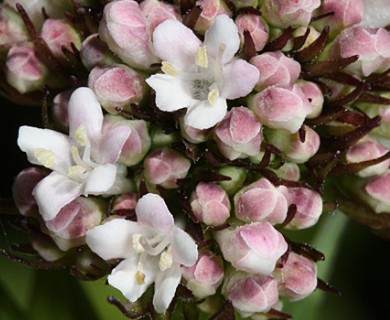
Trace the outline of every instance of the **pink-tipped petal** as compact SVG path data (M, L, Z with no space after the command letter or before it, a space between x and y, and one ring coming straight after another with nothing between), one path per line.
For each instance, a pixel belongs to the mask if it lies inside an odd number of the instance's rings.
M118 125L120 126L115 126L109 129L102 137L100 144L100 163L104 164L105 163L115 163L118 159L121 153L123 147L126 141L130 135L131 131L130 127L126 126Z

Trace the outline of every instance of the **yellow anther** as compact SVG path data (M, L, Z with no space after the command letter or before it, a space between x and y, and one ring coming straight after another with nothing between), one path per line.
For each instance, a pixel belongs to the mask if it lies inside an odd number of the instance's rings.
M177 71L174 67L173 65L166 61L162 61L162 65L161 69L164 73L172 76L176 76L177 75Z
M54 165L55 161L55 157L54 153L50 150L44 148L40 148L36 150L34 154L37 159L41 164L47 168L51 168Z
M199 47L197 51L196 57L195 60L196 65L203 68L207 68L208 66L208 58L207 54L206 49L205 47Z
M75 165L68 168L68 174L67 174L70 179L74 179L76 180L80 178L86 171L87 170L83 167L78 165Z
M165 251L161 254L159 262L159 267L161 271L163 271L171 267L173 263L173 258L172 254L166 251Z
M210 91L208 95L208 100L211 105L214 105L216 102L219 96L219 93L217 89L214 89Z
M132 237L132 244L133 248L137 254L143 253L145 250L141 243L142 234L134 233Z
M145 282L145 274L143 272L139 271L137 271L135 275L135 279L138 285L143 285Z
M84 126L79 126L75 131L75 140L82 146L86 146L89 141L87 136L86 131Z

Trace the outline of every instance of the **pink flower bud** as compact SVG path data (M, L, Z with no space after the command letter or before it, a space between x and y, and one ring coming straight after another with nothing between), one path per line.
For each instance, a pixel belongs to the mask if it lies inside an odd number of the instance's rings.
M368 76L372 73L377 72L382 72L387 70L390 59L390 34L385 28L373 28L362 26L354 26L342 31L337 38L337 43L339 51L341 57L345 58L358 55L360 59L344 69L357 74L361 74L364 76Z
M37 204L35 199L32 194L32 192L38 182L48 175L47 171L37 167L29 167L20 172L16 177L12 187L12 194L14 202L18 210L22 215L27 216L34 216L39 213Z
M192 267L181 267L183 277L187 282L185 287L189 288L198 299L202 299L208 296L216 294L216 290L222 282L224 274L223 264L221 257L217 256L213 253L209 251L205 252L199 252L198 259Z
M322 92L319 86L313 82L302 80L298 80L296 83L301 89L313 108L312 112L306 116L306 118L311 119L315 118L321 114L323 106L324 101L324 97Z
M183 118L179 121L181 135L187 140L192 143L196 143L195 144L204 142L210 139L213 131L212 128L206 129L197 129L188 125L185 124Z
M97 65L108 65L113 64L120 63L120 60L116 57L112 53L107 46L105 42L104 42L99 38L99 34L96 33L91 35L84 39L81 45L80 54L81 60L84 66L89 70L90 70Z
M307 126L304 126L305 132L305 138L302 143L299 132L292 134L285 130L274 130L268 134L267 138L269 142L277 148L283 153L283 157L289 161L296 163L304 163L309 159L318 151L320 144L320 137L314 130Z
M233 229L227 229L216 232L215 237L223 254L224 259L228 261L238 270L245 271L251 273L268 275L272 273L278 260L286 251L288 246L282 235L268 222L254 222L256 223L246 224Z
M115 211L116 210L135 210L136 204L138 200L137 194L133 193L127 193L119 196L114 199L116 200L113 201L111 209Z
M384 155L390 151L388 148L383 147L380 143L373 139L367 137L360 140L354 145L349 148L346 154L346 160L350 163L354 163L361 162L378 158ZM366 168L358 172L357 175L361 177L366 177L383 174L389 168L390 162L390 158L377 164Z
M278 177L288 180L293 181L299 181L300 177L300 170L299 166L295 163L292 163L286 162L279 168L274 170Z
M268 32L266 24L260 15L250 14L240 14L236 17L235 22L238 28L242 44L244 40L244 32L246 29L249 33L254 43L256 51L262 50L266 44L268 40Z
M90 73L88 79L88 85L95 93L102 107L108 112L114 114L118 113L118 108L130 111L130 103L138 103L141 101L146 90L146 85L144 77L130 68L124 65L115 65L103 67L95 66Z
M267 221L273 224L282 223L286 217L288 208L287 204L287 200L283 194L283 189L287 189L284 186L276 187L271 184L266 178L261 178L261 179L245 187L238 192L237 193L234 198L235 216L239 219L246 222Z
M180 21L182 20L179 12L179 8L176 6L171 4L156 0L145 0L140 3L140 9L150 27L151 34L157 26L163 22L168 19L172 19Z
M215 139L219 149L224 156L230 160L234 160L238 158L245 158L249 156L257 156L260 152L260 147L262 140L262 132L261 125L251 110L245 107L234 107L227 113L225 117L215 128Z
M70 51L73 51L71 43L78 49L80 49L81 43L81 39L80 35L73 27L73 26L64 20L58 19L46 19L43 24L41 31L41 36L48 46L54 56L61 59L65 59L65 56L63 52L62 47L64 47Z
M73 92L73 90L66 90L68 91L61 92L55 96L53 100L52 113L54 121L63 129L66 131L67 130L69 125L68 112L68 108L70 97Z
M32 44L26 43L20 43L22 44L14 45L9 51L6 60L6 75L8 83L22 94L42 88L46 79L47 69L37 57Z
M65 252L59 249L50 236L47 235L39 232L35 232L30 234L30 241L33 248L45 261L50 261L48 262L56 261L62 258L65 254Z
M317 266L313 261L301 255L299 255L293 252L289 252L288 257L281 268L275 269L273 276L279 280L279 290L282 295L287 297L291 301L296 301L301 300L311 294L316 289L317 283Z
M321 196L316 191L306 188L288 188L286 193L284 193L288 200L288 205L294 204L298 208L295 215L288 225L285 226L286 229L293 229L295 230L308 228L316 224L323 211L323 202Z
M191 207L194 214L198 220L208 225L220 225L224 223L230 216L230 203L228 197L226 193L222 188L215 184L211 183L206 183L200 182L196 187L191 196Z
M278 0L264 0L263 5L260 9L265 19L274 26L282 28L292 26L292 27L303 26L307 26L310 22L312 16L312 12L320 6L321 2L320 0L296 0L292 1Z
M7 50L13 43L24 41L28 39L27 31L23 22L23 21L18 13L10 7L5 5L0 5L0 53Z
M138 3L132 0L119 0L108 3L104 8L103 18L100 24L99 30L99 34L102 40L106 42L111 51L118 55L125 63L132 67L142 69L149 69L153 63L158 63L159 61L154 54L151 41L151 33L148 24L139 7Z
M88 230L100 224L104 213L105 205L101 199L80 197L74 200L62 208L56 218L46 222L46 226L50 232L51 235L67 240L84 237Z
M313 108L302 91L296 84L292 86L271 86L251 97L249 105L261 122L271 128L280 129L285 129L292 133L297 132L302 125L307 115L313 111Z
M131 130L130 134L122 148L119 158L117 162L123 164L127 166L132 166L142 161L146 154L149 150L151 146L151 139L149 135L147 123L143 120L127 120L120 116L106 115L104 118L104 131L108 130L115 126L128 126Z
M167 148L162 148L151 153L145 158L144 163L144 173L146 178L151 184L160 185L168 189L177 188L176 180L186 177L191 165L190 161L179 153L171 149Z
M301 71L301 68L299 63L293 59L286 57L283 53L279 51L273 52L267 52L256 56L251 58L249 62L255 66L259 70L260 74L259 80L255 87L256 90L261 91L269 86L276 85L292 85L298 78Z
M365 189L367 193L372 199L368 199L371 206L372 206L376 213L390 212L390 173L386 173L371 180L366 184Z
M196 0L196 6L199 6L203 9L196 23L194 30L199 31L197 32L203 33L212 25L216 17L220 15L225 14L231 17L231 12L223 0Z
M317 13L319 15L331 12L333 12L333 14L325 18L316 21L315 25L319 26L320 29L327 25L331 26L330 29L331 34L334 35L340 32L341 30L353 25L360 23L363 17L364 9L364 5L363 0L323 0L321 5Z
M251 314L265 312L269 311L278 301L279 297L277 280L271 276L266 276L258 274L247 274L243 272L232 272L225 280L222 289L223 294L232 304L235 309L244 317L250 316Z

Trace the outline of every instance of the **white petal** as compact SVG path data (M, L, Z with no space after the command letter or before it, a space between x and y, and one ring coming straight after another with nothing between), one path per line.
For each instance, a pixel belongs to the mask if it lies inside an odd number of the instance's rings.
M212 26L206 31L205 36L204 44L206 48L208 55L215 58L218 54L221 45L225 46L225 47L221 61L222 63L226 63L230 61L239 49L240 43L238 29L233 20L226 15L219 15L215 20Z
M40 213L44 220L46 221L54 219L60 210L66 205L81 195L81 184L74 181L56 172L52 172L52 173L40 181L34 188L33 193L38 205Z
M190 29L178 21L174 20L167 20L157 26L153 34L153 45L157 56L164 61L168 61L176 68L182 70L187 68L195 63L196 54L201 42Z
M138 224L135 222L123 219L113 219L88 231L86 237L86 242L90 249L105 260L120 258L128 258L135 253L132 246L132 235L135 233L141 233L142 231Z
M237 98L246 96L252 91L257 82L259 78L259 72L256 67L241 59L237 59L225 65L222 70L223 74L223 87L221 91L221 96L229 100L237 99Z
M74 138L75 131L81 126L85 128L88 138L92 140L93 142L97 142L100 138L102 128L103 118L103 113L100 105L93 91L86 87L82 87L75 90L72 94L69 101L68 111L69 115L69 133L70 137Z
M155 309L158 313L164 313L168 308L175 294L177 286L179 285L181 278L181 271L179 265L174 265L168 269L164 272L159 273L155 281L155 291L153 299L153 305Z
M108 276L108 283L122 292L122 293L129 301L134 302L145 292L149 285L155 281L155 275L159 272L157 263L155 258L150 258L146 259L141 270L138 265L139 260L138 256L132 256L125 260L120 263L117 267L113 269L111 275ZM138 284L136 278L136 274L138 271L142 272L145 276L143 284Z
M148 193L138 200L135 210L136 212L138 222L144 225L149 226L156 229L167 232L171 231L174 224L173 217L169 210L164 201L160 196L156 194Z
M126 141L130 135L131 131L130 127L122 125L118 125L111 128L103 135L100 144L100 163L104 164L105 163L115 163L118 159L121 153L123 147Z
M190 108L188 110L184 118L185 124L197 129L207 129L212 127L223 119L227 112L227 106L226 99L219 97L218 98L214 105L212 105L206 100L202 101Z
M107 164L96 167L93 170L88 177L85 183L85 186L83 191L84 195L92 194L96 195L105 194L113 185L115 181L116 175L116 166L112 164Z
M171 245L172 245L172 252L174 257L174 261L179 264L184 265L188 267L193 266L196 261L198 257L198 253L197 246L192 238L186 232L179 228L175 227L172 235L173 237Z
M364 14L362 24L372 27L384 27L390 23L390 5L388 0L364 0Z
M71 164L71 159L69 139L66 135L49 129L43 129L27 126L23 126L19 128L19 134L17 142L20 149L26 153L29 161L34 164L41 165L34 153L39 149L45 149L53 153L55 161L53 166L51 166L52 169L61 170L61 168L68 168Z
M169 112L178 110L182 108L186 108L192 103L193 99L188 90L184 87L184 83L180 79L178 76L174 76L163 74L156 74L146 79L147 84L156 91L156 105L160 110Z

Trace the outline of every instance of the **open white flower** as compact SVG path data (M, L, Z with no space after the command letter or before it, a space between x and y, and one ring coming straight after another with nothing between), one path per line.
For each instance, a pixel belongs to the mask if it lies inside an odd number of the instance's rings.
M162 70L164 74L151 75L146 81L156 92L156 106L163 111L171 112L187 107L187 112L184 118L185 124L197 129L206 129L213 126L223 119L227 111L227 105L226 100L232 100L249 94L258 80L259 74L257 68L243 60L234 58L235 53L239 50L240 42L237 26L227 15L221 15L216 18L214 23L206 32L203 44L191 30L178 21L174 20L167 20L158 26L153 33L153 44L156 54L162 61Z
M63 207L81 195L110 195L130 191L130 182L125 178L126 171L125 167L115 163L119 157L123 146L131 131L128 126L116 126L103 133L103 115L102 110L92 90L88 88L79 88L72 95L69 102L69 136L65 135L54 130L23 126L19 130L18 145L22 151L26 152L29 161L34 164L41 165L54 171L39 182L33 190L33 194L38 204L41 215L45 221L54 219Z
M106 260L122 258L124 259L111 273L108 278L108 283L119 290L129 301L134 302L144 293L150 284L155 283L155 289L153 303L155 310L160 313L165 312L173 298L181 277L181 265L189 267L195 264L198 255L197 246L191 237L181 229L175 226L172 214L169 211L163 199L158 195L149 193L143 196L138 202L135 209L138 222L121 219L114 219L87 232L86 242L90 249Z

